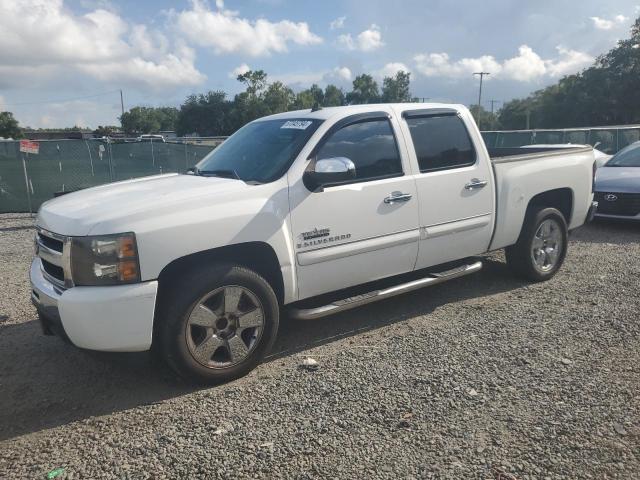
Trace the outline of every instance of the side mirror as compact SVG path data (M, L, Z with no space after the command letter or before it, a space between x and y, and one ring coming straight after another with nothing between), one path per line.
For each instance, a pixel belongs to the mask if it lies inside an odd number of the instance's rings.
M319 191L324 187L339 184L354 179L356 175L356 169L354 163L349 159L345 157L335 157L318 160L313 164L311 169L307 170L304 174L303 181L306 187L311 191Z

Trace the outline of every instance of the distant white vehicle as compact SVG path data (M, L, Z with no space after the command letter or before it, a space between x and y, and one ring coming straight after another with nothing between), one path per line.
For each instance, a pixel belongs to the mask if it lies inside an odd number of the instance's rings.
M138 142L156 142L165 143L165 139L163 135L155 134L143 134L145 135L141 135L135 140Z
M569 143L565 144L538 144L526 145L521 148L548 148L552 149L571 148L587 147L590 145L578 144L574 144ZM597 168L602 167L612 156L601 151L596 148L599 144L596 144L593 148L593 150Z

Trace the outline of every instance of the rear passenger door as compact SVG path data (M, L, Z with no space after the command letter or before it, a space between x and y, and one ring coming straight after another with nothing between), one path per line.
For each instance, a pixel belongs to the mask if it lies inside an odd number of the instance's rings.
M356 177L347 183L325 188L318 192L311 192L305 187L299 171L290 176L290 196L291 218L300 299L413 270L418 248L418 201L405 145L396 140L401 137L398 121L386 112L368 112L347 117L334 124L318 142L304 168L312 168L316 160L340 157L347 158L355 164ZM390 196L402 193L403 201L389 201Z
M490 163L484 152L477 151L474 145L482 141L477 129L469 130L465 124L464 113L459 114L456 109L437 109L403 111L403 130L408 133L410 155L420 170L415 176L420 206L420 238L418 258L415 268L422 268L483 253L488 249L493 229L494 215L494 186ZM474 122L469 114L466 122Z

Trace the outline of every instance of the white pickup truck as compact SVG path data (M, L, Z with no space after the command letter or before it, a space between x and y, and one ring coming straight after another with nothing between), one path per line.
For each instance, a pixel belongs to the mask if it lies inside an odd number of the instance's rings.
M276 338L281 311L299 319L313 319L478 271L483 266L477 255L506 247L507 261L517 273L533 281L547 280L557 272L566 256L568 231L582 225L593 212L594 155L591 147L550 151L508 149L490 156L468 110L460 105L422 104L390 104L340 107L282 113L250 122L202 160L190 174L168 174L114 183L69 194L44 203L37 216L36 255L31 267L32 298L46 334L57 333L80 348L108 351L158 351L179 374L201 382L220 382L241 376L257 366Z

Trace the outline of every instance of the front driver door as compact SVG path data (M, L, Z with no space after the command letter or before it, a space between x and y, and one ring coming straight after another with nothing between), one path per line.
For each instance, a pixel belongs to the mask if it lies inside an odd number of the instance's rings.
M406 151L396 140L397 122L386 112L371 112L348 117L339 121L329 129L312 152L307 168L313 168L314 161L325 158L346 157L356 165L356 177L348 183L329 187L317 192L308 191L299 174L290 186L291 219L300 299L317 295L412 270L416 261L419 235L418 224L418 205L415 183L411 175ZM403 201L389 201L390 196L404 193Z

